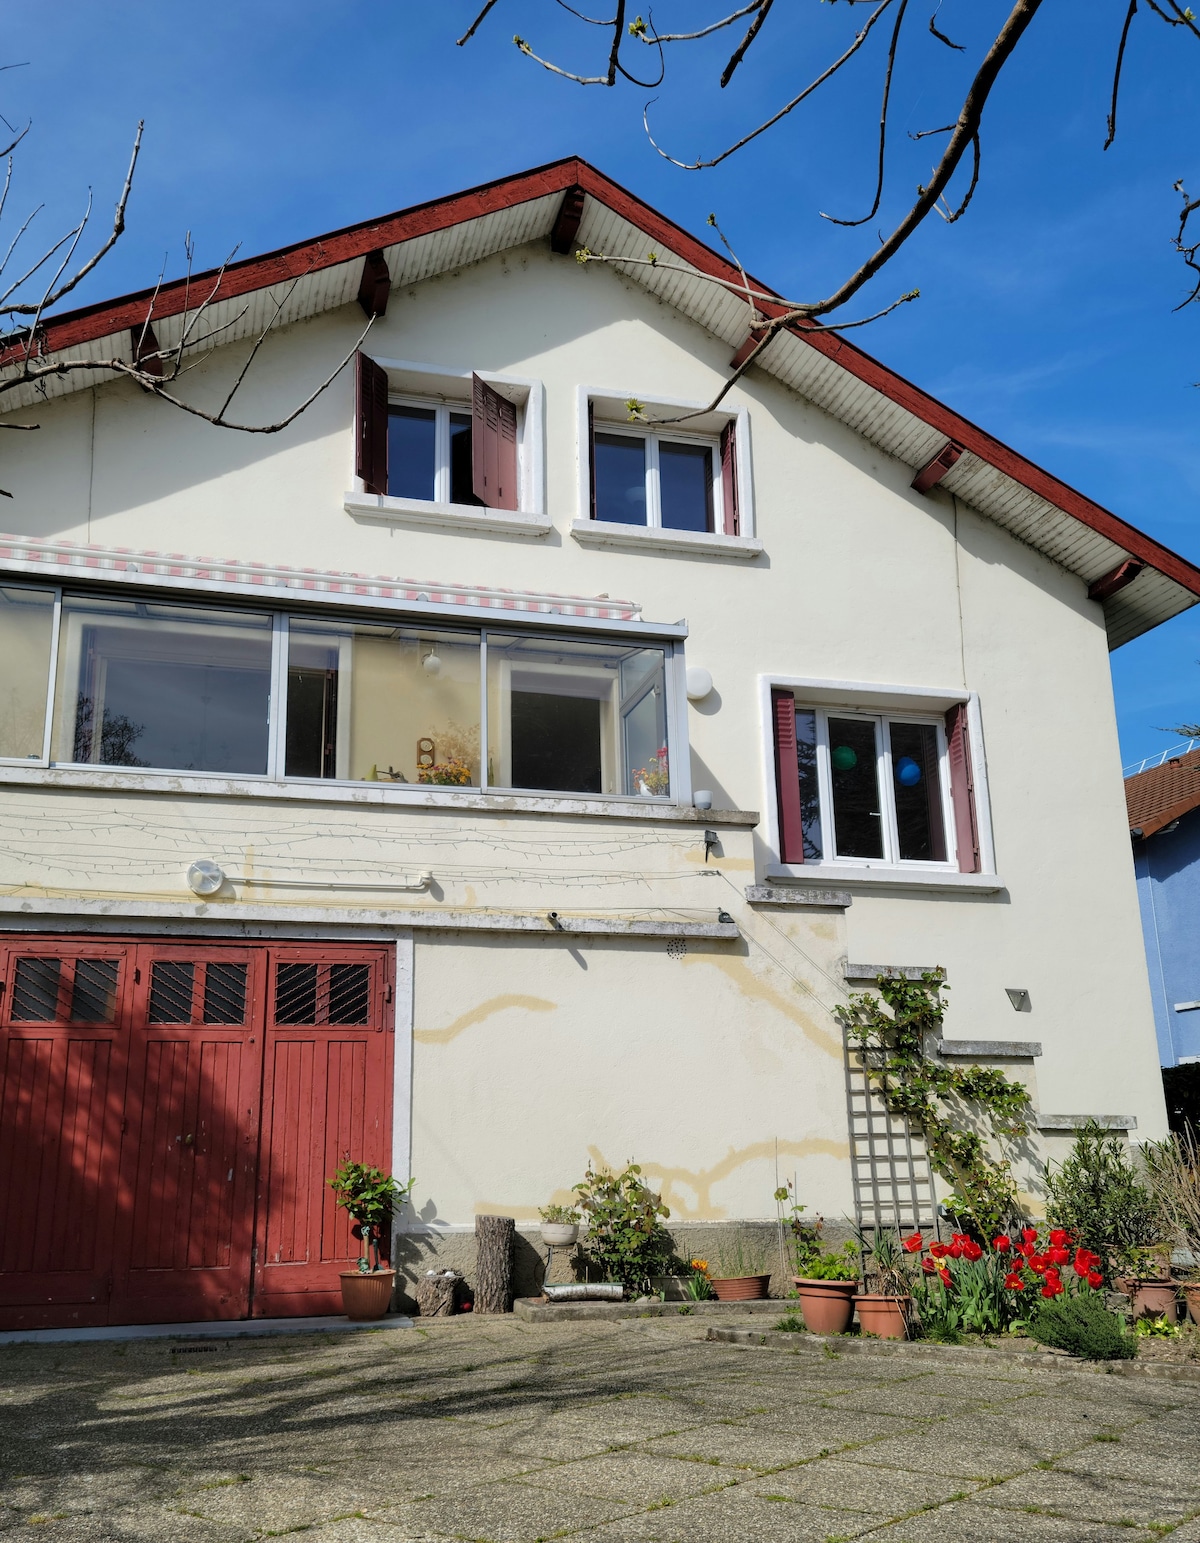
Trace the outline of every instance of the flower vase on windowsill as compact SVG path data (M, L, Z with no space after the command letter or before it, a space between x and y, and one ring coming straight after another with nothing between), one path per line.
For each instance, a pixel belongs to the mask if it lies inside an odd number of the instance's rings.
M646 797L663 796L669 793L670 782L668 766L668 752L665 744L645 767L633 769L631 777L639 796Z

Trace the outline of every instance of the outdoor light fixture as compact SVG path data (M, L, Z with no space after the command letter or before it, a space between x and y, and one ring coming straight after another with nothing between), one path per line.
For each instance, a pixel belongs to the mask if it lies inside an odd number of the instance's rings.
M698 701L705 699L713 691L713 679L711 674L705 667L691 666L686 669L686 693L689 700Z
M437 675L441 668L441 661L435 646L431 646L429 652L422 658L422 668L432 675Z
M1031 1012L1031 1001L1029 991L1023 988L1004 988L1014 1010L1020 1012Z
M712 808L713 796L711 790L695 790L693 794L693 803L695 808L702 811L706 811Z
M225 881L225 874L222 868L214 861L202 859L193 862L187 870L186 882L195 895L205 897L214 894L220 890Z

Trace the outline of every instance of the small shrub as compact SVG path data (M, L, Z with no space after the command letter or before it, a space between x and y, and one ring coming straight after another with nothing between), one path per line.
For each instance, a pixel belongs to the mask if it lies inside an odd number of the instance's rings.
M542 1222L548 1224L576 1225L580 1224L580 1213L577 1208L556 1204L552 1204L539 1210L539 1215Z
M1107 1133L1093 1121L1083 1127L1065 1161L1057 1167L1047 1166L1047 1216L1052 1225L1069 1230L1078 1242L1099 1255L1106 1284L1114 1273L1138 1273L1146 1250L1160 1242L1163 1230L1152 1195L1138 1179L1125 1142Z
M1106 1308L1098 1295L1053 1297L1042 1301L1030 1319L1029 1333L1032 1339L1084 1359L1097 1360L1129 1359L1137 1355L1136 1339L1126 1332L1122 1320Z
M650 1276L666 1274L674 1252L672 1241L659 1219L671 1215L661 1198L641 1178L641 1168L632 1162L620 1173L597 1172L589 1165L584 1179L573 1187L578 1197L578 1206L588 1225L586 1252L589 1263L600 1271L602 1279L618 1281L639 1295L648 1290Z
M806 1327L803 1321L796 1314L788 1314L779 1320L775 1326L776 1331L789 1333L798 1332L806 1332Z

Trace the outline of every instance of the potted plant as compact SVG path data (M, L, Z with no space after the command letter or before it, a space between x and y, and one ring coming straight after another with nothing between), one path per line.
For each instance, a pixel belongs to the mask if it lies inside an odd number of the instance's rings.
M343 1304L347 1317L354 1321L366 1321L384 1317L390 1304L397 1272L384 1263L384 1248L390 1235L390 1223L395 1208L407 1200L415 1183L411 1178L403 1187L378 1168L346 1160L326 1182L334 1192L338 1206L347 1210L354 1223L353 1231L361 1238L365 1252L359 1259L357 1270L340 1272Z
M1194 1323L1200 1324L1200 1144L1192 1127L1186 1124L1183 1132L1143 1147L1142 1156L1150 1191L1163 1231L1179 1251L1174 1257L1185 1272L1182 1287L1188 1314Z
M653 1277L665 1274L674 1256L672 1239L659 1219L671 1215L661 1196L642 1180L640 1166L631 1162L620 1173L593 1169L590 1163L583 1180L573 1186L587 1229L584 1247L587 1279L621 1283L633 1297L645 1294Z
M819 1216L809 1219L803 1215L807 1207L795 1201L790 1183L774 1192L782 1223L791 1232L794 1270L792 1277L808 1331L819 1334L842 1334L848 1328L854 1312L853 1298L858 1291L860 1272L857 1246L849 1241L838 1251L824 1250L819 1242L824 1220Z
M886 1339L904 1339L908 1337L912 1300L908 1278L904 1265L906 1250L895 1232L878 1229L869 1244L860 1237L863 1252L868 1258L867 1283L877 1289L853 1296L863 1333Z
M576 1208L553 1204L538 1211L541 1221L540 1232L543 1243L552 1247L564 1247L573 1245L578 1241L580 1220L580 1213Z
M767 1298L770 1279L770 1270L763 1271L761 1251L747 1246L739 1236L728 1253L722 1252L720 1263L722 1274L708 1276L718 1301L760 1300Z

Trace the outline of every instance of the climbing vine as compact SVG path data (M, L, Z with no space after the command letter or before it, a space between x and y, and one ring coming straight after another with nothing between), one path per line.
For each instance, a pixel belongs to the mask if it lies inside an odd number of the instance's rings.
M860 1047L866 1072L890 1113L903 1117L922 1135L934 1171L954 1188L945 1204L960 1220L969 1222L982 1238L990 1239L1020 1215L1009 1158L993 1155L992 1144L1003 1150L1028 1132L1028 1090L999 1071L978 1066L952 1067L927 1055L926 1044L940 1033L945 1013L946 971L941 968L923 973L917 980L881 975L877 980L879 996L856 992L840 1013L852 1040Z

